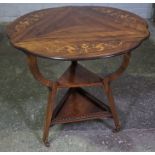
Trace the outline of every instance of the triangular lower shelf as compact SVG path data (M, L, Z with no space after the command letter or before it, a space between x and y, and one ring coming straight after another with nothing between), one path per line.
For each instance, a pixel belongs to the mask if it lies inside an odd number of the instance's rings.
M81 65L79 64L73 65L72 63L69 67L57 81L58 87L74 87L87 86L102 85L102 81L103 81L101 77L100 77L96 74L90 71Z
M51 124L65 123L82 121L84 120L102 118L100 119L107 117L112 117L109 107L107 106L96 98L84 90L80 88L74 88L76 89L71 88L66 95L62 100L60 103L61 105L56 108L55 111Z

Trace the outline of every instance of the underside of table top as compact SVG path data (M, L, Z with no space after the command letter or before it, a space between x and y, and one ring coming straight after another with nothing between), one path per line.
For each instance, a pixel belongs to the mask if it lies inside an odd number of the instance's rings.
M55 59L72 60L93 59L101 57L107 57L121 54L127 52L136 47L146 38L149 36L147 24L143 19L136 15L132 13L114 8L102 7L92 6L94 7L70 7L54 8L37 11L27 14L19 18L10 24L7 28L7 33L13 46L24 51L40 56Z

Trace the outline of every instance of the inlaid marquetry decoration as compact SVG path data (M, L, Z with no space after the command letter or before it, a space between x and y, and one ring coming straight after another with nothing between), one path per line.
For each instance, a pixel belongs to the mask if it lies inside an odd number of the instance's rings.
M43 133L43 141L45 145L49 147L50 145L48 138L49 132L49 128L55 124L70 123L88 120L110 118L114 120L114 132L117 132L121 130L121 123L117 112L113 95L110 83L120 77L126 69L129 63L132 49L136 48L145 39L149 36L148 26L144 19L132 13L114 8L102 7L92 6L94 7L67 7L46 9L30 13L23 16L8 25L7 32L10 42L14 47L23 51L27 54L27 60L29 68L35 79L48 88L49 92L47 107L45 114ZM101 58L114 56L123 54L123 60L119 68L114 72L104 76L98 75L82 66L78 61L81 60ZM37 62L37 56L54 59L70 60L71 64L65 72L56 80L52 80L46 79L39 69ZM107 98L107 102L106 104L82 88L85 87L95 87L101 87L104 91ZM68 90L65 95L61 98L59 103L56 103L57 91L62 88L67 88Z
M91 59L121 54L130 50L138 46L149 34L147 24L143 19L136 15L129 12L113 8L99 7L94 6L92 7L70 7L54 8L37 11L30 13L19 18L12 23L7 27L7 32L12 44L17 48L21 49L40 56L56 59L64 59L68 60L77 59Z

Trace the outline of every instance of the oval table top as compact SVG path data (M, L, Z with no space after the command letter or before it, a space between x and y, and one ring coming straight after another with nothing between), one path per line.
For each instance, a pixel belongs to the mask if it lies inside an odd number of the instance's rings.
M15 47L24 51L40 56L55 59L72 60L93 59L103 57L108 57L125 53L135 48L145 39L149 36L148 26L144 19L132 13L115 8L91 6L85 7L69 7L53 8L36 11L25 15L20 17L13 22L7 26L7 33L11 43Z

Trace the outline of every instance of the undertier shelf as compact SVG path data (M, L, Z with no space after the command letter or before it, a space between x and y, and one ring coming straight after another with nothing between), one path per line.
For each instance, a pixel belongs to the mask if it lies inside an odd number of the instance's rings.
M55 109L53 118L51 122L51 124L65 123L82 121L91 119L95 119L99 118L101 119L107 117L112 117L109 107L92 95L81 88L70 88L66 94L62 99L59 104Z

